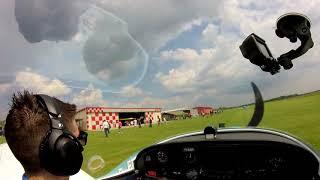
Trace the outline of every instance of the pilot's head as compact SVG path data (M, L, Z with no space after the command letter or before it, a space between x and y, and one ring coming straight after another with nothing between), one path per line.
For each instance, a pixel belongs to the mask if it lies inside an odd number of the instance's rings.
M5 131L6 140L13 154L22 165L25 170L25 175L29 179L37 178L50 179L68 179L69 175L73 175L79 171L83 160L82 154L83 144L79 137L84 132L79 130L75 121L76 105L65 103L55 98L44 95L34 95L25 90L23 93L17 93L12 96L11 108L6 118Z

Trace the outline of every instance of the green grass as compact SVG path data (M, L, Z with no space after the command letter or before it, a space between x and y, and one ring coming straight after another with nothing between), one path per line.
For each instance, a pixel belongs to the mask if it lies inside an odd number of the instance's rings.
M220 114L210 118L195 118L187 120L181 120L169 122L168 125L150 128L145 127L140 129L138 128L123 129L121 134L117 133L117 131L112 131L109 137L105 139L103 132L90 132L88 145L85 147L84 156L85 157L82 169L84 170L94 177L98 177L105 174L131 155L133 153L138 151L147 146L174 135L188 132L202 130L206 126L212 124L216 125L220 122L226 123L226 126L245 126L248 122L253 112L253 107L251 106L246 110L244 110L239 108L227 110ZM265 114L263 120L260 125L260 127L264 127L273 128L285 131L301 138L309 143L318 150L320 150L320 92L278 101L269 102L265 104ZM90 172L87 168L88 159L95 155L100 155L105 161L105 166L99 172Z

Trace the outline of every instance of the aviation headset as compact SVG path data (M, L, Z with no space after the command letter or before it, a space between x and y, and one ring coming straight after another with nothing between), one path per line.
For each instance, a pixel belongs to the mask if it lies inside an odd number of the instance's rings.
M60 103L55 99L46 95L40 94L35 96L39 104L46 110L49 116L50 129L47 132L39 147L39 155L41 167L42 167L52 174L59 176L68 176L73 175L79 172L83 161L82 150L83 152L83 147L79 141L74 135L64 128L63 122L65 122L61 114L62 111Z

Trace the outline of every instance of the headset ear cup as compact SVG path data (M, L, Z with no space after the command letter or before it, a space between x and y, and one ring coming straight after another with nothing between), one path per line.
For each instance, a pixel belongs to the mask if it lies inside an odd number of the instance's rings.
M50 169L50 165L52 161L52 154L49 147L49 140L51 133L51 131L48 131L48 132L40 144L39 149L39 156L41 168L42 167L46 169Z
M39 155L41 166L42 167L52 174L59 176L68 176L73 175L79 172L83 161L82 153L83 149L82 145L78 142L76 138L69 133L59 131L60 135L57 134L57 131L49 131L41 143L39 147ZM54 145L50 149L50 141Z
M56 143L55 149L54 153L58 161L56 165L57 169L58 167L56 174L63 175L73 175L79 172L83 161L83 158L82 153L83 147L78 143L74 140L69 137L62 136Z
M282 30L276 29L275 31L276 35L280 38L284 38L284 34L280 31Z

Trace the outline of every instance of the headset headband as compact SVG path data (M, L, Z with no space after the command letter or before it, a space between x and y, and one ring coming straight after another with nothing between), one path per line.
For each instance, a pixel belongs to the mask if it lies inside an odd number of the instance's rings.
M50 122L50 128L53 129L57 129L62 130L64 126L62 121L60 120L62 111L60 107L57 103L58 103L58 101L51 97L43 94L38 94L34 96L37 98L37 99L40 105L45 109L49 116Z

